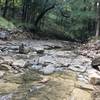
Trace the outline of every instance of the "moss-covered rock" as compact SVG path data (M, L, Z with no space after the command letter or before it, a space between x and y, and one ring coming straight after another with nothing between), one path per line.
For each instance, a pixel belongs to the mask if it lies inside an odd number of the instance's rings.
M43 78L39 75L41 74L36 73L38 72L32 71L27 71L21 76L23 81L23 82L28 83L34 81L39 81Z
M16 90L17 90L17 89L19 86L19 84L13 83L0 83L0 94L3 93L10 93Z

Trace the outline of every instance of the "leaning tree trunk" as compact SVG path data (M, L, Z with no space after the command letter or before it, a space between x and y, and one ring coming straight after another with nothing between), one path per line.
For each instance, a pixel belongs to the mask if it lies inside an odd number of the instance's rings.
M96 38L98 38L100 30L100 2L97 2L97 12L96 23L97 23L96 26Z
M35 26L37 29L38 25L38 24L43 17L47 12L55 7L55 4L47 8L39 14L35 22Z

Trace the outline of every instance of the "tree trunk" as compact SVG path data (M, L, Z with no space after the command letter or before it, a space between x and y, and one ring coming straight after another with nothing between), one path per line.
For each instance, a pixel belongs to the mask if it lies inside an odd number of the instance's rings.
M47 8L39 14L35 22L35 26L37 27L39 22L47 12L55 7L55 4Z
M97 2L97 12L96 23L97 23L96 26L96 38L98 38L100 30L99 31L100 27L100 9L99 11L100 7L100 2Z
M29 11L29 7L31 3L31 1L29 0L23 0L23 4L22 15L22 21L24 22L28 22L28 20L29 14L28 16Z
M13 5L12 10L12 16L14 19L15 15L15 12L16 14L15 9L15 1L13 0L12 3L12 7Z
M23 4L22 13L22 21L25 22L26 18L26 9L27 9L26 5L27 1L25 0L23 0Z
M9 0L6 0L5 3L4 12L3 10L3 15L1 16L6 17L7 12L8 8L8 4Z

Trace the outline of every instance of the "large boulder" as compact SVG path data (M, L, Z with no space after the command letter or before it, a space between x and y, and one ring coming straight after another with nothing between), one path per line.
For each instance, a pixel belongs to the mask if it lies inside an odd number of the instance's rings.
M93 73L89 75L89 79L91 84L96 85L100 85L100 74L94 73Z
M93 68L100 71L99 65L100 67L100 57L98 57L92 60L92 64L91 64Z

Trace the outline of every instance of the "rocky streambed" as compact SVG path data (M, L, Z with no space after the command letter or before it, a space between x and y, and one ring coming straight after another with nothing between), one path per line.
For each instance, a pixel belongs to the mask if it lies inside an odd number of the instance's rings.
M96 80L98 79L99 81L100 72L91 67L92 58L82 54L83 49L77 48L81 45L75 43L65 42L67 41L49 40L20 40L4 41L0 40L0 100L99 100L100 95L99 86L100 85L95 85L100 82Z

